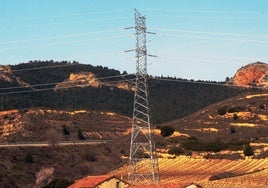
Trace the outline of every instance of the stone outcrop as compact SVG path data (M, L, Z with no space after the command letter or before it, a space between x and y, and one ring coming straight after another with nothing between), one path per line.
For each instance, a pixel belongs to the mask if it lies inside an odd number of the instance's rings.
M99 80L94 73L90 72L81 72L79 73L71 73L68 79L63 82L57 84L55 88L55 90L62 89L64 88L65 89L73 87L89 87L87 86L98 88L103 86L107 86L112 88L116 87L115 88L126 90L130 90L134 91L135 90L135 86L134 85L124 81L106 81L103 79Z
M17 82L18 85L26 87L31 87L30 84L27 83L23 81L18 77L15 75L14 74L10 66L8 65L6 66L0 65L0 80L6 82L12 83L13 82Z
M268 64L260 62L256 62L256 63L249 64L239 69L231 80L230 83L237 86L248 87L246 88L255 87L268 87Z

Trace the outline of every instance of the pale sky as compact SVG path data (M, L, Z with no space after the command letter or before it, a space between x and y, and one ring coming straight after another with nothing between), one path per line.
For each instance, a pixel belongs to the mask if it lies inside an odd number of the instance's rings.
M130 73L135 73L135 53L124 53L124 50L135 49L135 39L134 30L125 30L124 28L134 26L134 8L138 9L146 18L148 31L158 33L154 35L147 35L147 49L149 53L158 56L154 58L148 57L148 73L154 76L174 76L189 79L222 81L227 77L232 77L238 68L257 61L268 62L268 0L262 0L145 0L67 0L0 0L0 65L17 64L34 60L54 60L59 61L64 60L71 61L75 60L85 64L100 65Z

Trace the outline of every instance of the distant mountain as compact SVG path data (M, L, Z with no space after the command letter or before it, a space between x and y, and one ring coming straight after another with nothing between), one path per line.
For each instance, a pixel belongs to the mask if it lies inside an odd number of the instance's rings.
M81 110L90 110L111 111L131 117L132 113L135 85L135 75L129 75L125 72L121 73L117 70L107 68L107 67L87 65L76 62L68 62L66 61L56 62L52 61L33 61L16 65L2 66L2 71L0 71L0 110L20 109L24 109L36 107L58 109ZM230 87L226 87L223 83L200 81L197 82L188 80L166 77L153 77L149 76L148 79L150 104L153 123L159 123L183 117L192 113L208 105L228 98L244 92L246 90Z

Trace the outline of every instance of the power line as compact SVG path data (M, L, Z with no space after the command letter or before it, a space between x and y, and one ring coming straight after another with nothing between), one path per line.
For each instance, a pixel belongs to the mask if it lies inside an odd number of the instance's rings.
M119 38L125 37L127 35L117 35L113 36L97 38L93 38L89 39L78 40L63 42L59 42L43 44L39 44L30 46L20 46L12 47L0 48L0 51L3 51L17 49L22 49L34 47L49 46L61 45L68 44L74 44L81 43L89 41L92 41L105 40Z
M119 31L123 29L121 28L116 28L118 29L103 30L91 32L78 33L74 34L63 35L55 36L45 36L37 37L30 39L25 39L9 41L0 42L0 45L14 43L30 42L33 41L47 40L54 39L61 39L75 37L85 36L94 34L111 33L109 32Z
M190 19L217 19L224 20L222 19L235 20L268 20L268 18L264 17L241 17L225 16L194 16L182 15L176 16L178 15L171 15L155 14L150 14L149 16L157 17L159 16L168 18L169 17L177 18Z
M58 65L49 66L35 67L31 68L19 69L14 69L14 70L12 69L13 72L27 71L32 70L38 70L42 69L57 68L63 67L76 66L81 64L71 63L73 64ZM0 72L8 72L4 70L3 70L1 71Z
M237 36L254 37L266 37L264 38L268 37L268 35L256 35L246 34L230 33L220 32L216 32L200 31L187 30L179 29L173 29L163 28L151 27L152 30L166 31L177 32L187 33L200 34L218 35L224 35Z
M124 9L126 10L120 9L116 9L118 10L101 11L82 12L71 13L69 14L59 15L55 15L39 17L22 17L15 19L1 19L0 17L0 21L7 20L8 22L13 21L26 21L48 19L64 18L67 17L74 17L88 15L94 15L113 14L118 12L119 13L124 11L128 12L130 10L128 9Z
M68 84L79 83L82 81L78 80L76 81L65 81L61 82L47 83L37 84L26 86L20 86L14 87L0 88L0 90L4 90L19 89L29 88L33 88L33 90L14 91L4 92L0 93L0 95L18 94L23 93L28 93L32 92L45 91L57 89L64 89L82 87L89 87L93 85L89 84L86 84L70 86L62 86L54 88L55 87L39 88L41 89L35 88L32 87L49 86L53 86L59 84ZM108 84L125 81L126 80L124 77L133 75L135 74L123 74L121 75L109 76L97 78L95 79L100 80L115 78L119 78L121 77L124 79L111 81L107 82L104 82L104 84ZM130 79L130 81L132 80L134 79Z
M234 85L233 86L231 82L224 82L226 83L224 84L223 84L212 82L199 81L183 80L175 79L165 78L151 77L148 79L163 81L176 82L185 83L196 84L209 85L225 87L229 87L245 89L263 89L267 90L266 88L262 87L254 86L250 86L252 87L248 88L244 86ZM249 82L248 84L257 84L255 83ZM228 83L229 83L231 84L229 85Z
M190 61L201 62L214 63L212 64L218 63L216 64L220 63L220 64L241 65L241 66L245 64L241 62L241 60L240 59L240 63L234 60L227 60L229 61L225 60L221 60L223 61L216 59L217 60L209 59L203 59L197 58L185 57L178 55L180 54L175 54L179 56L175 57L170 57L169 55L165 56L163 56L160 54L156 57L160 59L177 60L183 60ZM253 59L248 59L248 61L257 61L255 57L255 59L251 58ZM192 55L195 57L199 57L199 56L198 56ZM227 57L221 57L224 58L229 58ZM266 60L262 60L262 62L264 61ZM208 56L206 57L210 57L210 56ZM214 56L211 56L211 58L212 57ZM200 58L201 57L202 57L201 55ZM258 61L260 61L259 59ZM267 60L268 62L268 59Z
M181 13L213 13L230 14L256 14L263 15L268 13L264 11L234 11L226 10L222 11L214 10L190 10L174 9L147 9L145 10L156 12L168 13L172 12L172 13L176 12Z
M123 52L121 51L114 51L116 52L111 52L95 53L90 53L90 55L80 56L75 56L71 57L65 56L60 59L65 59L67 61L66 59L72 60L70 61L75 61L79 59L82 59L92 57L99 57L114 56L123 54ZM5 64L7 65L14 64L10 62L13 60L9 60L3 59L1 60L6 62ZM55 67L59 66L59 67L61 66L65 66L65 65L58 65ZM35 69L36 68L29 68L29 70ZM39 67L37 69L42 69L42 67ZM60 63L63 60L59 60ZM17 69L17 71L18 71L22 69ZM45 68L46 68L46 66L42 66ZM4 71L3 70L1 71L0 69L0 72ZM47 60L50 61L50 60L51 59ZM53 65L52 68L54 67ZM67 64L66 67L67 66L68 66ZM11 63L8 63L9 62Z
M228 38L212 37L196 36L185 35L171 34L159 33L159 35L167 36L171 37L186 38L202 39L217 40L233 41L243 42L258 43L268 43L268 39L267 41L263 40L250 40L244 39Z
M157 52L159 58L167 58L168 60L170 54L171 55L175 55L180 57L176 57L176 59L180 59L181 57L184 58L181 56L192 57L197 57L212 58L225 59L238 60L242 61L241 60L251 61L256 60L256 57L242 57L226 56L222 56L208 55L198 54L194 53L190 54L181 53L169 51L170 52L163 52L164 55L162 57L161 52L162 54L161 50L158 54ZM268 60L268 57L263 58ZM201 60L199 59L195 59L196 61ZM217 60L216 61L217 63Z

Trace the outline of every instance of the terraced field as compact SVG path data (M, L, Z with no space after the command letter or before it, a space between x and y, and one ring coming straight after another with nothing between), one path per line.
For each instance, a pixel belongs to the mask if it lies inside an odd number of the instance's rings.
M239 160L217 159L213 159L193 158L184 156L180 156L173 159L167 158L160 158L158 162L159 162L161 184L167 184L171 183L176 184L187 183L191 183L193 182L201 185L204 187L237 187L237 188L250 186L251 187L268 187L268 159L247 159ZM112 174L127 180L127 174L128 170L126 166L112 172Z

